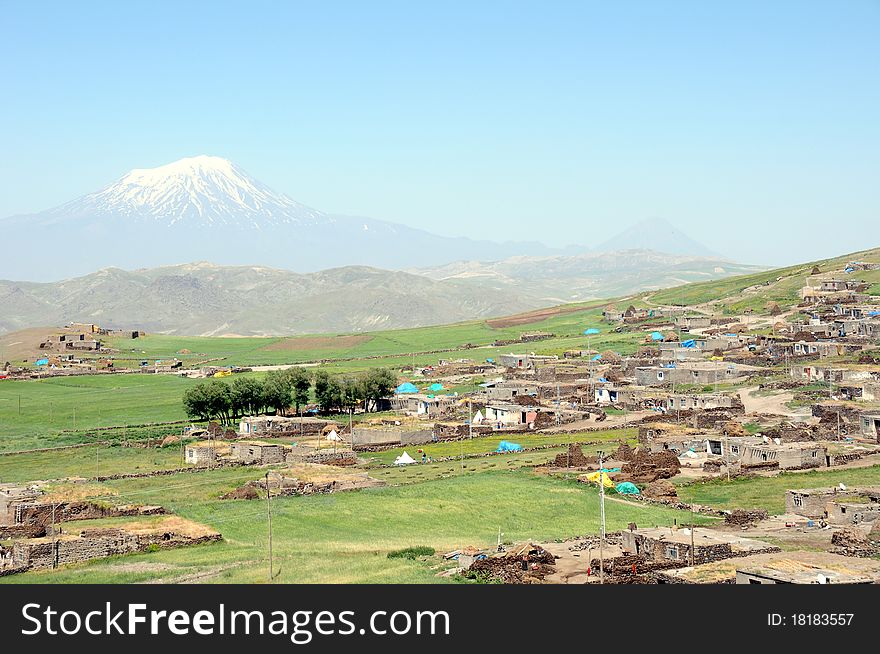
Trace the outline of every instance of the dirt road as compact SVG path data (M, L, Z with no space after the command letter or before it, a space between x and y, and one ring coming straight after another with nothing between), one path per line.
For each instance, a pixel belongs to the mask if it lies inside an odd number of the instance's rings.
M741 389L738 393L743 403L746 413L752 413L771 414L783 416L796 421L804 421L810 418L810 412L806 409L794 410L786 405L795 397L789 392L783 392L770 395L757 395L758 386Z

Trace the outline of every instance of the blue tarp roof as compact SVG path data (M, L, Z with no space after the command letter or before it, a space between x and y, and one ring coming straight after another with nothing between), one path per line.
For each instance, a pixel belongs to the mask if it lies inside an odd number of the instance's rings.
M692 348L696 347L696 343L695 339L689 339L687 340L686 340L681 343L681 347L688 348Z
M660 341L664 340L664 336L658 331L654 331L651 335L651 339L655 341Z
M600 377L598 381L603 383L607 383L609 381L606 378L602 377Z
M602 359L601 354L597 354L592 359L593 361L597 361Z
M410 382L404 382L395 389L395 393L401 394L408 393L417 393L418 389L415 385Z

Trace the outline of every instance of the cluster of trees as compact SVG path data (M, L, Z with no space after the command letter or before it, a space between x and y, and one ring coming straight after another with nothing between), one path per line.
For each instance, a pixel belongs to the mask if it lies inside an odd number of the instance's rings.
M314 376L314 385L315 399L322 412L328 413L339 412L347 412L362 404L365 411L371 411L377 409L380 400L389 396L395 388L397 383L396 376L387 369L376 368L356 376L334 377L324 370L317 370Z
M395 375L386 369L371 369L357 376L335 377L323 370L318 370L312 377L306 369L294 367L285 370L271 371L261 380L253 377L237 377L230 384L216 378L196 385L184 392L183 404L189 418L200 420L219 420L227 425L238 417L269 412L281 412L292 407L297 411L309 402L313 387L315 399L321 411L326 413L350 411L363 404L365 411L375 410L380 400L391 394L397 382Z

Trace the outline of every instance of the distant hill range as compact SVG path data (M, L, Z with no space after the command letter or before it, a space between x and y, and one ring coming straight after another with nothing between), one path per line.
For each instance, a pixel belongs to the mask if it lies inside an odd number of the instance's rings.
M565 301L623 294L675 283L716 278L745 272L749 267L643 251L586 257L522 258L492 264L454 265L417 274L354 266L304 274L263 267L221 266L201 263L128 271L113 268L65 281L48 283L0 281L0 333L37 325L61 325L71 321L98 323L107 328L135 328L147 331L191 335L276 335L361 331L422 326L507 315Z

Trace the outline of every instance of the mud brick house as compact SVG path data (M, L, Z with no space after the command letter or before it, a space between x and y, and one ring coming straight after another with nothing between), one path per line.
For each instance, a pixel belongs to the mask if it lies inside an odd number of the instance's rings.
M722 408L732 408L738 405L732 396L719 393L711 393L707 394L673 394L666 397L661 401L660 405L668 410L688 410Z
M835 389L842 399L853 401L863 401L872 402L880 400L880 382L865 382L861 383L847 383L838 385Z
M390 403L390 408L395 411L399 411L408 414L428 418L438 418L447 411L453 407L455 400L452 396L440 395L417 394L398 394L391 398Z
M609 322L618 322L623 321L624 317L624 312L620 310L613 306L608 306L603 310L602 315L604 321Z
M192 443L185 446L185 462L189 464L198 465L204 465L212 463L221 456L229 455L232 446L228 442L215 440L206 440Z
M786 444L765 443L746 447L740 459L743 466L758 466L776 463L780 469L798 469L822 467L828 465L826 448L822 445L815 443L790 443Z
M501 403L488 403L485 408L483 424L496 425L503 427L524 426L535 423L539 411L539 407L523 406L515 404Z
M618 386L608 383L599 383L594 389L594 402L599 405L613 405L621 408L635 410L646 408L655 408L661 406L665 400L665 394L661 391L638 386Z
M869 559L845 556L823 552L782 552L748 558L738 562L735 584L874 584L880 582L880 561Z
M621 532L622 549L629 554L640 556L650 562L678 562L699 564L746 555L779 550L765 542L704 528L694 528L692 534L690 528L679 529L664 527L628 530Z
M684 330L708 328L712 325L712 318L705 316L679 316L675 322L676 326Z
M859 418L860 432L862 436L880 443L880 412L862 413Z
M238 434L245 436L256 436L265 437L297 435L311 436L322 433L325 428L329 426L338 430L340 426L335 422L313 417L261 416L244 417L239 423Z
M668 384L689 384L706 385L724 381L735 377L740 374L737 364L723 363L706 363L673 365L672 367L662 366L640 366L635 369L635 381L638 386L656 386Z
M875 583L880 580L880 562L870 559L856 558L822 552L792 551L777 552L761 553L670 570L664 570L657 573L657 583L696 584L758 584L791 583L811 584L822 583Z
M880 516L880 488L875 487L855 488L844 488L835 487L829 488L788 490L786 494L786 513L797 515L813 519L823 519L836 524L857 524L863 522L872 522Z
M498 363L506 368L519 369L532 369L537 365L551 361L559 360L557 356L540 355L530 354L504 354L497 357Z
M0 525L13 525L22 523L22 511L27 507L34 504L41 493L38 489L10 484L0 485Z
M418 429L402 427L386 426L388 427L356 427L352 430L351 439L353 449L362 449L375 446L386 446L417 445L431 442L435 440L433 428Z
M513 380L505 380L486 386L487 398L491 401L510 401L517 396L530 395L538 395L539 389L537 384L523 381Z
M284 462L288 448L279 444L272 444L243 440L231 444L230 451L230 459L247 463L267 464Z

